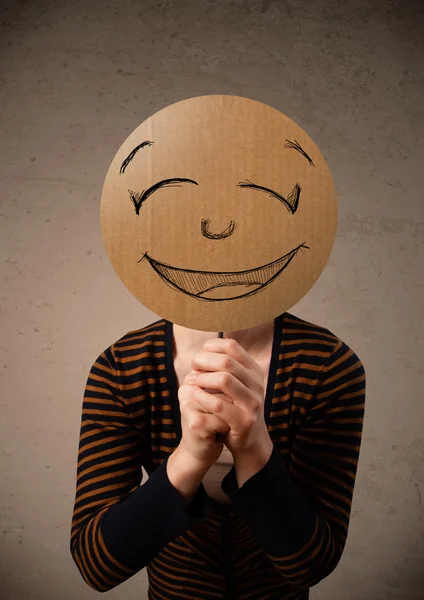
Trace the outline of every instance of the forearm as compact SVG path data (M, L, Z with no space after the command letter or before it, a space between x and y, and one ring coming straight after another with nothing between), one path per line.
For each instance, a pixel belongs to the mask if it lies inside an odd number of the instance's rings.
M94 512L93 517L85 521L75 536L72 545L72 554L85 580L90 586L99 591L108 591L146 566L161 549L195 523L207 517L207 496L205 491L199 489L207 468L194 464L183 453L176 450L171 456L152 472L148 480L128 495L99 514ZM91 555L90 544L101 559L101 569L91 568Z
M320 563L325 563L333 551L333 541L327 538L329 531L314 509L308 504L278 454L278 450L274 446L269 459L262 467L266 454L255 458L249 455L234 457L234 468L225 477L222 483L222 488L250 525L261 547L286 579L299 588L313 584L314 571Z

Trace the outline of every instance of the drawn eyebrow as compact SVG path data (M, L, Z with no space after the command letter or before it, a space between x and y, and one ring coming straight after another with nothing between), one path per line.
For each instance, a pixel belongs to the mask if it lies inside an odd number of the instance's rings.
M294 142L290 141L291 140L286 139L287 144L285 144L285 147L294 149L296 150L304 156L308 161L311 166L315 166L312 160L309 156L303 149L297 141L298 140L294 140Z
M138 216L139 211L142 204L148 197L158 189L165 186L174 187L181 187L180 183L186 183L186 182L198 185L196 181L190 179L184 178L172 178L159 181L147 189L139 193L137 193L131 190L128 190L131 199L135 207L135 211Z
M300 195L301 187L297 182L293 189L290 193L286 198L269 188L264 187L253 183L246 179L247 183L243 182L239 182L238 186L243 187L260 190L267 193L271 196L278 198L286 207L293 215L297 211Z
M134 157L137 152L142 148L146 146L150 146L154 143L150 141L144 141L133 149L132 151L122 163L119 173L122 174L124 173L127 167Z

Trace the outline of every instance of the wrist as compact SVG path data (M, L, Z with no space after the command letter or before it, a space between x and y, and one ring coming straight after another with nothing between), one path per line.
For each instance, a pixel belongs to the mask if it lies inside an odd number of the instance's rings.
M201 483L209 468L200 462L182 447L177 447L167 460L167 475L171 484L177 492L185 509L189 506Z
M262 443L257 445L251 449L242 451L233 455L234 461L234 465L237 482L239 489L243 486L245 482L262 470L269 461L273 451L274 447L271 440L268 435L268 439Z
M194 472L206 474L209 469L211 465L205 461L199 459L189 452L189 450L185 447L183 442L180 442L179 446L176 449L171 456L175 456L174 460L177 462L181 470L186 473L190 473Z
M267 431L266 435L256 438L255 442L251 446L242 449L238 451L234 451L233 454L234 463L239 463L254 462L257 464L261 463L266 464L271 456L274 447L271 439Z

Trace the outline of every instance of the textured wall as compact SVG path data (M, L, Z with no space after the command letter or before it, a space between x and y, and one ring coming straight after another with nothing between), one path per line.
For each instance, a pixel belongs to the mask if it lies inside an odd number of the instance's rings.
M99 202L104 175L116 150L129 133L146 117L168 104L190 96L212 93L245 95L270 104L296 120L318 144L332 169L340 200L338 237L329 262L317 284L291 312L329 328L356 350L366 368L368 383L366 420L349 536L343 557L335 572L311 591L312 600L422 600L424 596L424 550L423 269L424 247L423 168L424 146L424 23L422 2L318 0L138 1L65 0L3 3L0 27L1 201L0 219L1 275L1 376L0 597L10 600L91 598L97 594L85 585L70 557L69 540L82 395L88 370L99 353L125 333L158 318L142 307L120 282L107 259L100 235ZM108 594L110 598L140 599L146 597L145 570Z

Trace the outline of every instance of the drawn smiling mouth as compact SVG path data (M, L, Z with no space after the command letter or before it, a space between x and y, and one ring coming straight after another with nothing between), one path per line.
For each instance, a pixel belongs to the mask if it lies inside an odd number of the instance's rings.
M188 295L201 300L214 301L227 300L246 297L259 292L272 282L290 263L301 248L310 248L303 243L293 250L274 261L257 268L241 271L224 272L216 271L205 271L179 268L156 260L149 256L146 252L138 262L145 258L166 284Z

